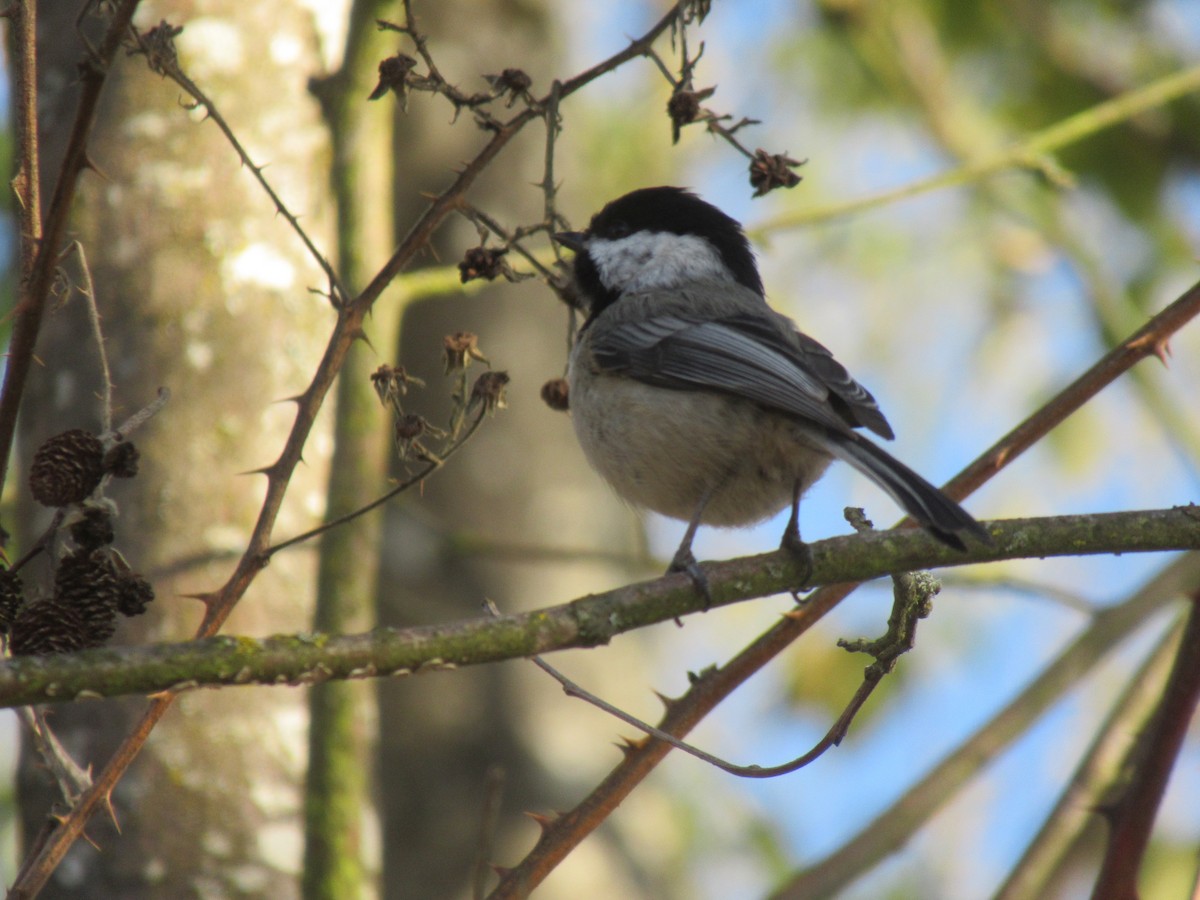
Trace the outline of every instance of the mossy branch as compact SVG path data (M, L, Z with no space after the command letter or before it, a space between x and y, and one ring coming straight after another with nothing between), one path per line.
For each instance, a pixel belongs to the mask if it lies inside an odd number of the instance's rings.
M357 635L298 634L261 639L221 636L175 644L101 649L75 654L10 659L0 670L0 706L188 690L196 687L253 684L310 684L330 679L412 674L531 656L556 650L603 645L621 633L701 611L706 605L686 575L675 574L518 615L489 617L408 629L380 629ZM987 524L994 543L962 553L943 546L925 533L909 529L835 538L812 544L813 570L811 585L857 582L898 572L1016 558L1200 549L1200 506L1161 510L998 521ZM786 550L704 565L712 590L713 607L803 588L803 569Z

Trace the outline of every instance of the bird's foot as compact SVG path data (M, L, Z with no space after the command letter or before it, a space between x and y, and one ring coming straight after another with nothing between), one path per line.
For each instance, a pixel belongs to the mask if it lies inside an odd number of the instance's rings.
M794 556L803 573L801 584L798 590L806 590L814 571L813 555L810 546L802 540L794 519L789 524L782 537L780 544L780 549L788 552Z
M704 600L703 611L708 611L713 601L710 585L707 577L701 569L690 547L680 547L673 558L667 570L668 574L680 572L687 574Z

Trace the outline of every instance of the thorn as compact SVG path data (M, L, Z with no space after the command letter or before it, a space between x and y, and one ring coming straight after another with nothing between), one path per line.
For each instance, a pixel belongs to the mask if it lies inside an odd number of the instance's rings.
M490 867L495 874L502 879L507 878L509 874L513 871L512 868L495 864L491 864Z
M103 180L107 182L112 180L85 152L79 164L80 171L90 170Z
M1155 344L1153 351L1155 355L1165 367L1169 367L1169 359L1172 354L1169 338L1164 338Z
M631 755L641 749L642 742L636 741L627 737L621 737L619 741L614 741L613 745L621 752L624 757L628 759Z
M781 617L786 619L799 620L806 618L808 615L806 611L802 609L789 609L781 614Z
M670 710L678 702L677 698L673 698L658 691L652 691L662 704L666 710Z
M1092 812L1104 819L1107 824L1112 825L1118 810L1118 802L1111 800L1102 800L1091 807Z
M533 820L544 831L558 818L557 814L553 815L546 815L530 811L526 811L524 815Z
M240 475L264 475L269 478L273 477L275 467L275 463L271 465L256 469L248 470L236 474Z
M118 834L122 834L122 829L115 810L112 800L112 786L105 793L103 799L104 806Z
M82 831L81 835L86 842L98 851L102 848L88 835L86 831Z

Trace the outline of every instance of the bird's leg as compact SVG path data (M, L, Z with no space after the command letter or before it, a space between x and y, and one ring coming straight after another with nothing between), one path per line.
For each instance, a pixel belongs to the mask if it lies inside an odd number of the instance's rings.
M794 482L791 514L780 543L780 547L796 556L799 563L803 568L804 572L803 584L807 585L813 573L813 562L811 548L801 539L799 525L799 507L802 490L802 482L798 479Z
M710 608L712 601L711 589L707 578L701 569L692 551L691 546L699 526L704 510L715 491L715 487L705 492L702 497L668 568L668 573L682 572L687 574L704 599L704 612Z

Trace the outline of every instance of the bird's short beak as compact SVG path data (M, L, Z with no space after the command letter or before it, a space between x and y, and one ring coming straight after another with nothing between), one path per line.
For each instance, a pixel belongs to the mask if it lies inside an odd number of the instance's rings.
M584 232L561 232L553 235L553 239L561 245L569 249L577 252L583 249L585 238Z

